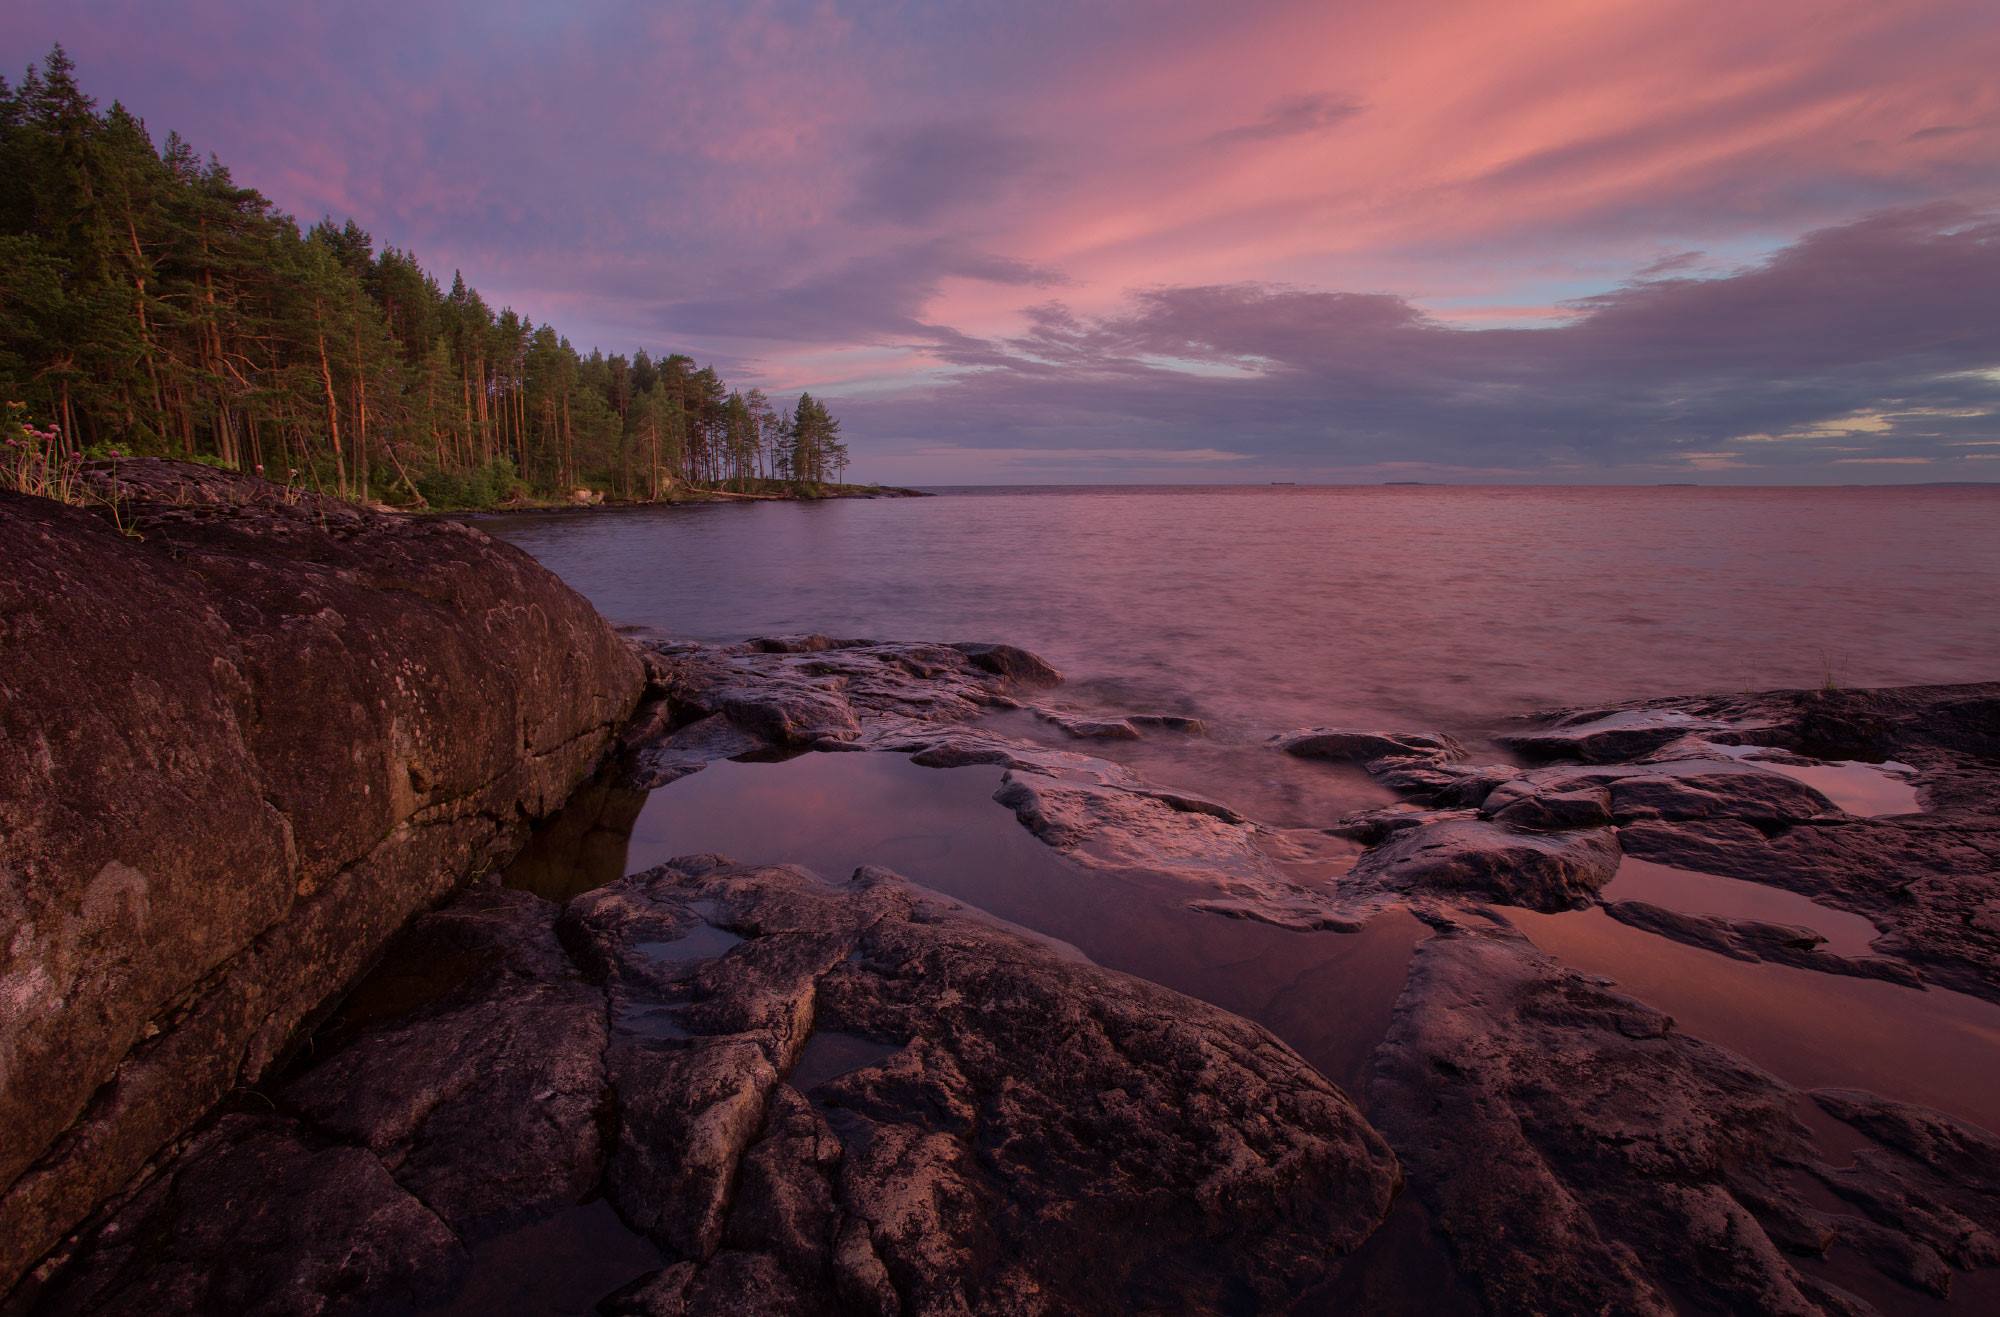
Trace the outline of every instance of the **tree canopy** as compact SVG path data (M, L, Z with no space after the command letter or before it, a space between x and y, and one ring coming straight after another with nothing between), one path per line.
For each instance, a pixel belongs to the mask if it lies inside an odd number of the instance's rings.
M683 482L712 485L775 478L813 486L845 474L838 423L808 394L787 414L754 389L742 394L685 354L582 355L553 327L489 304L455 272L448 289L409 252L377 244L353 219L302 226L172 133L156 150L143 122L116 102L105 112L80 89L72 62L59 45L15 87L0 77L0 399L22 403L71 450L173 455L236 467L358 498L455 505L494 503L523 488L555 495L586 486L630 498L661 498Z

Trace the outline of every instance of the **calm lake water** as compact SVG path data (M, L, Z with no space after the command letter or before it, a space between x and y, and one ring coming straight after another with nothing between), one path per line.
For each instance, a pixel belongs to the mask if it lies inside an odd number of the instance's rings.
M1325 721L1472 731L1532 707L1777 686L1968 681L2000 674L2000 492L2000 486L1821 489L1360 487L1060 488L959 491L922 499L740 504L491 518L480 523L538 556L614 620L704 641L801 630L884 639L1003 640L1034 649L1070 675L1069 699L1195 712L1241 734Z

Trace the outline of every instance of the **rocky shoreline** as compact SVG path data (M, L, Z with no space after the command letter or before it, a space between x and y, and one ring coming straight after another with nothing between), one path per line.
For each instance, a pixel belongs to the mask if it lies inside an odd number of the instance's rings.
M2000 1019L2000 685L1675 698L1555 714L1500 733L1490 754L1437 730L1308 727L1273 738L1263 753L1310 771L1375 782L1398 800L1303 827L1266 825L1225 801L1162 788L1101 752L1123 741L1204 736L1185 713L1066 706L1052 666L1008 644L922 644L790 635L724 646L637 640L626 718L598 724L614 763L541 833L585 880L523 885L497 832L462 870L493 880L409 893L416 919L287 1064L258 1073L70 1231L12 1291L6 1312L482 1311L531 1292L542 1306L621 1314L759 1312L1337 1311L1353 1306L1508 1311L1979 1312L2000 1290L2000 1139L1971 1112L1807 1077L1681 1026L1672 1010L1568 959L1561 933L1602 928L1674 957L1900 1004L1955 1003L1976 1041ZM623 840L646 794L697 773L810 754L989 773L994 811L1040 842L1058 882L1143 884L1149 918L1329 955L1407 920L1415 948L1381 971L1382 1020L1361 1009L1361 984L1280 988L1263 1009L1229 1009L1089 959L1076 946L876 866L834 873L706 854L626 870ZM1768 918L1765 905L1706 909L1630 883L1661 870L1772 893L1799 922ZM1336 1077L1301 1057L1300 1013L1356 1015L1358 1068ZM1854 783L1916 807L1872 813ZM1982 1100L1944 1083L1944 1106ZM169 516L146 543L176 544Z

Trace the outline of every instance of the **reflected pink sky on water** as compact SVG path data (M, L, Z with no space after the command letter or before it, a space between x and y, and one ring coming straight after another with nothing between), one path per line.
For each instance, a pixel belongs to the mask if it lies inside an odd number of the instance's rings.
M1215 721L1224 739L1317 722L1475 731L1534 707L1767 687L1957 682L2000 676L2000 489L1304 488L1144 491L1066 490L804 505L772 504L489 519L481 524L537 555L617 622L710 642L803 630L885 639L1004 640L1041 652L1070 676L1058 698L1125 709L1191 712Z

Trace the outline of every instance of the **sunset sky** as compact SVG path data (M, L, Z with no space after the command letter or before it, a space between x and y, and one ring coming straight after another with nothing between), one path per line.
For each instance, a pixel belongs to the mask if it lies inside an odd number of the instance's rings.
M1630 0L1398 3L525 3L11 0L0 11L0 54L10 79L59 39L96 96L125 101L160 139L173 128L299 217L344 216L588 347L685 351L771 393L824 393L845 422L859 478L910 482L1460 480L1848 482L2000 479L2000 7L1992 0L1712 3Z

